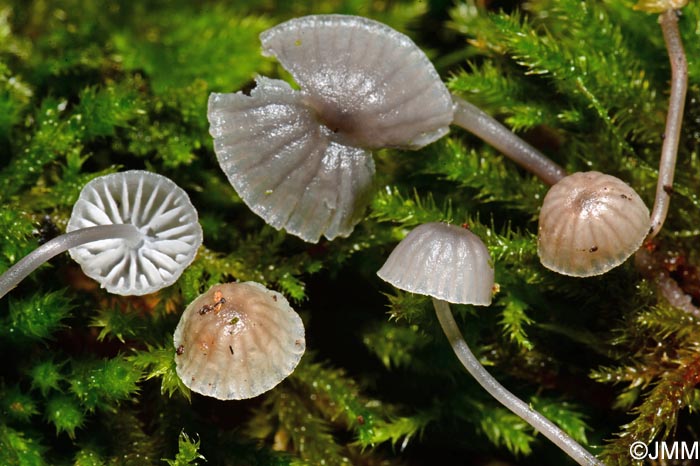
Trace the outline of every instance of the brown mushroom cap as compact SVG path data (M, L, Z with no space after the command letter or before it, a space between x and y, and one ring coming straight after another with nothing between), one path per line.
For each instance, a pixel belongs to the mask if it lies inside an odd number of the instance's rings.
M648 208L634 190L618 178L594 171L571 174L553 186L545 197L540 214L538 234L538 254L543 265L549 269L565 275L584 277L602 274L621 264L640 247L650 228L650 216Z
M421 225L412 230L394 249L385 263L377 273L379 277L398 288L414 293L426 295L452 303L459 304L490 305L494 283L494 270L488 250L479 237L467 229L457 226L434 222Z
M254 282L217 284L192 302L184 312L174 334L176 353L177 374L189 388L200 394L224 400L252 398L270 390L293 372L305 350L304 326L300 318L282 295Z

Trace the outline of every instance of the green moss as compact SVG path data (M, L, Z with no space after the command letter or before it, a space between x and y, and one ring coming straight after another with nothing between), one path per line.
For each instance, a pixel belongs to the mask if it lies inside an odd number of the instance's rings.
M59 395L49 398L46 404L46 419L55 426L57 433L66 432L70 438L75 438L75 430L83 425L84 419L83 410L80 406L79 402L73 397Z
M169 466L184 466L201 464L196 460L206 460L198 451L200 447L200 441L192 439L184 432L182 432L178 440L178 452L174 460L165 459Z
M28 393L23 393L17 385L10 387L0 387L0 409L6 419L23 423L29 422L32 416L38 413L37 404Z
M42 340L50 338L53 333L63 326L62 321L70 315L72 308L72 304L66 297L64 291L55 291L46 294L40 293L34 294L30 298L19 300L9 299L9 315L3 320L0 328L3 336L15 341Z

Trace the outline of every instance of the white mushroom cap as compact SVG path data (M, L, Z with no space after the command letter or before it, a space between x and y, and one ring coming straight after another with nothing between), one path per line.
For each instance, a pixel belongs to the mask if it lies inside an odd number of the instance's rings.
M69 250L71 257L80 264L84 273L97 281L109 292L122 295L142 295L154 292L174 283L193 260L202 241L202 231L196 210L191 203L187 193L166 177L146 171L133 170L95 178L84 187L74 207L66 230L69 232L92 226L116 224L133 224L141 233L141 239L135 242L122 239L107 239L88 243Z
M264 52L277 57L285 68L291 72L302 90L296 91L282 81L260 78L251 95L213 93L209 98L208 116L216 154L223 171L243 201L269 224L311 242L317 242L322 235L329 239L350 234L369 201L374 167L370 149L382 147L420 148L446 134L454 112L451 97L434 68L422 51L407 37L380 23L360 17L337 15L300 17L279 25L261 34Z
M632 188L616 177L593 171L573 174L564 178L550 189L545 197L540 214L538 233L538 254L543 265L549 269L565 275L584 277L602 274L621 264L640 247L650 228L650 216L648 208Z
M381 278L398 288L414 293L426 295L456 304L464 304L487 305L491 304L494 281L494 270L488 250L480 238L466 228L440 223L428 223L416 227L398 244L377 274Z
M174 343L176 350L176 370L183 383L197 393L223 400L252 398L270 390L293 372L305 350L304 324L282 295L254 282L217 284L193 301L184 312L174 334Z

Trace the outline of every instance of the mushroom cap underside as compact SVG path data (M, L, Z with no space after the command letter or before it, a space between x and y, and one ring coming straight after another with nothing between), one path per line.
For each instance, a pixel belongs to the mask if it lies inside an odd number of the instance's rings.
M142 295L154 292L174 283L189 264L193 261L203 236L197 213L186 192L166 177L146 171L132 170L95 178L84 187L74 207L66 230L69 232L92 226L117 224L132 224L140 231L140 240L135 242L122 239L106 239L84 244L69 250L71 257L80 264L85 274L97 281L109 292L122 295Z

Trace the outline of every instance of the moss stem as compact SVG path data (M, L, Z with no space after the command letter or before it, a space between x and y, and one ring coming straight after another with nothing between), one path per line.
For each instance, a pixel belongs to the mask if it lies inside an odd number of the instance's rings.
M107 239L125 239L129 241L137 241L141 238L141 234L135 226L130 224L114 224L89 227L63 234L43 244L8 269L0 278L0 299L4 296L41 265L57 255L70 249L84 244Z
M524 141L495 119L472 104L458 97L452 96L456 107L453 124L461 127L472 133L497 149L510 159L538 177L548 185L553 185L567 175L564 169L555 163L529 144Z
M580 465L593 466L605 466L598 460L567 434L545 417L533 409L500 384L495 378L488 373L468 347L452 315L449 305L446 301L433 298L433 302L437 317L455 353L466 369L486 391L498 401L532 426L565 452Z
M681 130L687 87L688 74L686 58L678 26L678 12L674 10L669 10L660 15L659 19L668 53L671 66L671 86L669 103L659 168L658 180L654 205L651 216L651 230L647 240L654 238L662 228L668 212L673 185L673 181Z

